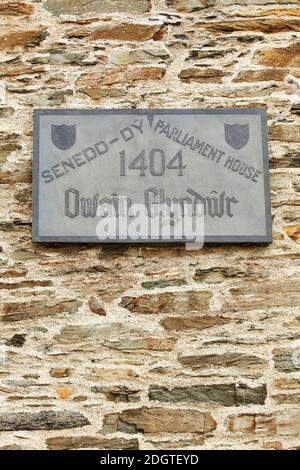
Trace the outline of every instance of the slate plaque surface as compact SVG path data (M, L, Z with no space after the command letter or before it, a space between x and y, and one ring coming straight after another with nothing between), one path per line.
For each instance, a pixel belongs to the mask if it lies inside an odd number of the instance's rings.
M126 196L131 203L143 203L146 207L151 203L165 203L169 201L190 202L201 201L204 209L204 236L206 242L272 242L269 192L266 119L266 111L257 109L225 109L205 110L197 109L175 110L124 110L86 109L74 110L34 110L33 176L33 241L60 242L99 242L96 230L98 215L97 209L103 202L114 207L118 196ZM139 241L160 241L143 236ZM133 241L126 238L105 241Z

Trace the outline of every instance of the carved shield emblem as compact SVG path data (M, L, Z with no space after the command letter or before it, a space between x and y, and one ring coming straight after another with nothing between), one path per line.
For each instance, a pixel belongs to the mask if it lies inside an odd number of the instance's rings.
M58 125L52 125L51 132L51 138L54 145L61 150L66 150L72 147L74 144L76 140L76 125L69 126L64 124L62 125L56 126Z
M225 135L225 139L228 144L232 147L237 150L239 150L245 146L248 143L249 139L249 124L235 124L231 125L229 124L224 124Z

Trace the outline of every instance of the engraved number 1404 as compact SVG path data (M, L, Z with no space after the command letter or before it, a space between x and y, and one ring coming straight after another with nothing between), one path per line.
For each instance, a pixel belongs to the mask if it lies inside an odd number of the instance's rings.
M146 176L146 170L149 170L152 176L164 176L166 169L177 170L179 176L183 176L183 170L187 167L183 165L183 159L182 150L180 150L166 164L166 156L164 151L160 149L152 149L149 153L149 155L146 155L146 151L142 150L131 162L132 163L127 164L126 159L126 154L123 149L120 153L120 176L126 176L126 172L127 168L130 170L139 170L139 176Z

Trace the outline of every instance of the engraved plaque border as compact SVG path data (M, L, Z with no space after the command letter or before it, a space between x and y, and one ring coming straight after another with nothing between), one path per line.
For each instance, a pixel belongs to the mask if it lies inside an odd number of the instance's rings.
M205 243L272 243L272 221L270 197L269 174L268 144L267 135L267 117L265 108L222 108L200 109L196 108L182 109L105 109L101 108L83 109L55 109L34 109L33 156L32 181L32 242L93 243L125 243L132 244L149 243L154 244L177 243L184 243L184 240L155 240L151 239L145 240L122 240L118 239L100 240L95 236L39 236L39 137L40 117L46 115L112 115L116 114L123 115L145 115L149 114L153 115L210 114L232 114L230 115L253 114L260 115L261 119L261 126L263 153L264 202L265 206L265 219L266 223L264 235L250 236L243 235L225 236L220 235L216 236L204 236Z

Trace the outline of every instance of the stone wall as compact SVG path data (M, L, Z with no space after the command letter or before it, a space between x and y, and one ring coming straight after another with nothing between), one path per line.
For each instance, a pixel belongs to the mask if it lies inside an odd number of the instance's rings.
M292 449L300 447L300 286L299 282L300 202L299 162L300 134L300 5L298 0L42 0L23 2L0 0L0 439L0 448L29 449L70 449L85 448L108 449L255 449ZM208 246L197 252L185 251L182 246L69 245L31 244L31 177L32 111L37 107L170 108L267 107L268 113L274 243L268 246Z

